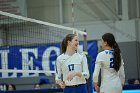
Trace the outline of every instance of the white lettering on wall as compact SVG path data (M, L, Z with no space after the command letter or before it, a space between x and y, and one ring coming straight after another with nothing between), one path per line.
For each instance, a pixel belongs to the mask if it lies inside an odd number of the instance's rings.
M48 47L44 52L43 56L42 57L42 66L43 70L48 71L50 71L50 62L49 57L50 59L50 53L53 51L55 51L57 56L60 54L60 49L56 47ZM46 73L47 76L52 75L50 73Z
M36 60L38 57L38 49L36 48L32 49L20 49L20 51L22 54L22 70L29 70L29 64L32 64L33 63L33 59L35 59L33 57L29 58L29 52L34 54ZM23 76L24 77L25 76L29 76L29 73L23 73L22 77ZM32 61L32 62L31 63L31 61ZM34 65L32 65L32 66L33 66Z
M53 55L56 55L56 58L59 54L60 56L60 49L59 47L52 46L48 47L43 51L42 57L41 55L42 61L43 62L39 61L38 60L39 56L38 52L39 54L38 50L39 52L38 48L27 48L19 49L20 54L21 52L21 58L18 59L21 59L17 62L21 62L22 67L21 70L26 70L25 74L23 71L22 76L22 77L35 76L39 76L39 73L37 73L31 74L26 71L29 70L37 70L37 72L40 68L40 66L42 66L42 70L44 71L48 71L49 72L50 70L50 66L55 67L55 58L54 60L50 60L52 51L56 54ZM11 56L7 54L10 54L10 50L0 50L0 54L1 60L0 59L1 69L9 70L8 69L8 63L10 62L14 62L7 59L10 58L7 56ZM8 76L9 72L1 72L0 73L2 73L2 77L17 77L17 76L19 72L14 72ZM38 61L40 65L36 65L34 64L36 60ZM14 70L19 70L15 64L14 66ZM51 73L45 73L45 75L52 75ZM16 57L20 57L20 56L17 55ZM14 57L13 59L15 59Z
M1 57L0 55L1 59L1 67L2 65L1 69L7 70L8 68L8 56L9 50L0 50ZM8 77L8 72L3 72L2 75L2 77Z

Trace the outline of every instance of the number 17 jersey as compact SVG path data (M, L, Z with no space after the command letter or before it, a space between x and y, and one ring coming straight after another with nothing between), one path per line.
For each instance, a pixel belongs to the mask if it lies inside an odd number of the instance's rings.
M56 67L56 81L60 80L65 82L65 85L68 86L80 84L85 84L86 82L86 78L90 77L89 76L89 72L88 69L87 60L86 56L83 54L76 53L71 56L67 56L69 55L62 53L64 54L62 54L57 58ZM70 81L66 79L68 78L67 77L70 72L81 72L82 76L80 77L76 76L71 80ZM64 77L61 77L62 76Z

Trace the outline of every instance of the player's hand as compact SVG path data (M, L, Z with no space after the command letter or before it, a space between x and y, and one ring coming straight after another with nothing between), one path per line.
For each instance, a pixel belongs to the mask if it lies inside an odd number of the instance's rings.
M100 87L98 86L95 87L94 85L96 92L99 93L100 93Z
M122 89L124 86L124 84L122 84Z
M100 86L99 88L98 83L94 83L94 87L97 93L100 93Z
M76 72L69 72L67 76L67 80L71 80L76 76Z
M63 90L65 87L65 83L64 82L60 82L59 85Z

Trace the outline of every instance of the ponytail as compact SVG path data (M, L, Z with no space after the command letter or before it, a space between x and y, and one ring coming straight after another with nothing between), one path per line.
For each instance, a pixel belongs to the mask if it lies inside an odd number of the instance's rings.
M66 38L64 38L61 44L61 50L63 54L64 52L65 54L67 45L66 42Z
M118 72L120 68L121 64L121 58L120 53L120 49L117 43L115 42L113 46L114 51L113 56L114 54L114 63L113 68Z
M114 57L113 68L118 72L120 68L121 64L121 58L120 53L120 49L116 41L115 42L115 38L113 34L111 33L105 33L102 37L103 40L106 41L109 46L114 49L113 55Z

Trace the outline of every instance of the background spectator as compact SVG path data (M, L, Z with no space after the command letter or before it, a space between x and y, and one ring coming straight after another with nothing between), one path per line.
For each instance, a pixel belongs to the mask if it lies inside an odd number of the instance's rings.
M128 84L140 84L140 79L128 79Z
M40 84L36 83L34 86L34 89L40 89Z
M8 86L8 90L11 91L12 90L16 90L16 86L13 84L9 84Z
M140 84L140 79L135 79L134 82L134 84Z

